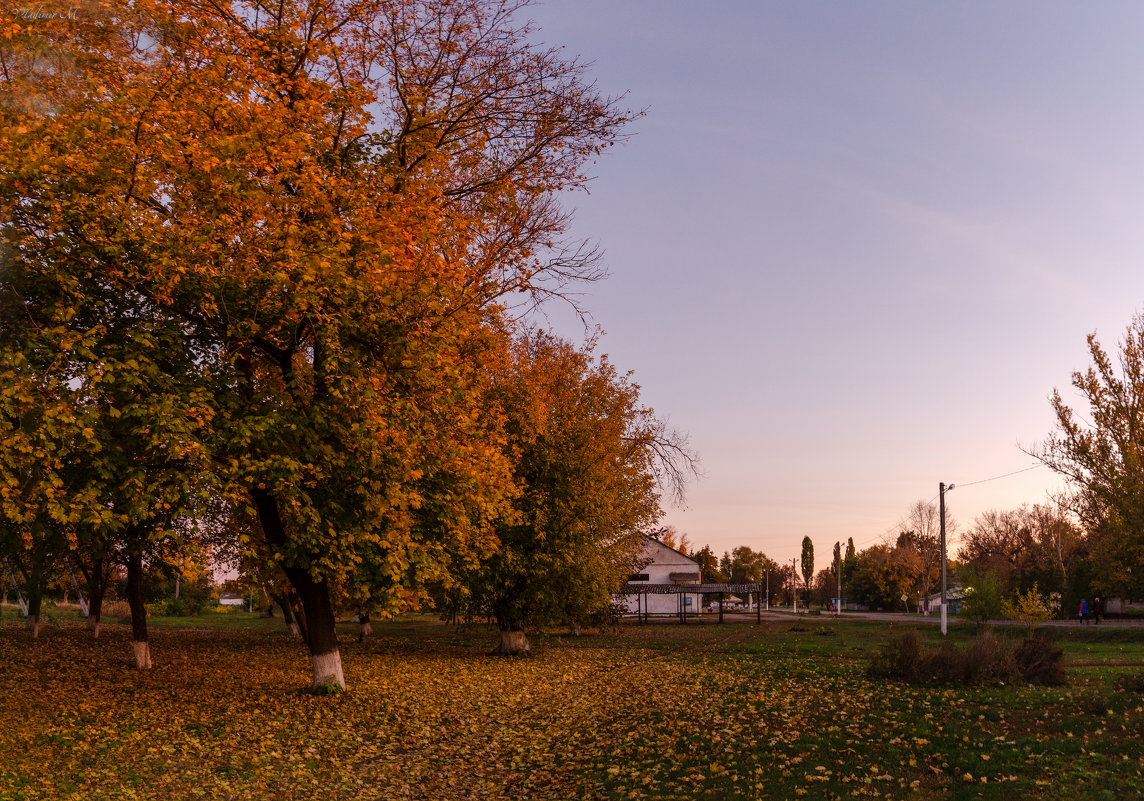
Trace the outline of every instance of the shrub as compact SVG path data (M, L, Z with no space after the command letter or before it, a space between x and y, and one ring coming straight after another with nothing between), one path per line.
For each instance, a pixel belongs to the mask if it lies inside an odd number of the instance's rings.
M202 611L203 605L201 601L191 598L174 598L165 600L166 616L186 617L184 616L196 616Z
M1061 607L1061 597L1059 593L1054 593L1048 596L1042 596L1038 590L1038 586L1035 582L1033 587L1025 593L1018 593L1014 602L1004 601L1002 606L1005 617L1022 622L1026 625L1027 636L1032 637L1037 626L1054 618L1059 614Z
M922 677L915 681L930 681L946 684L952 684L965 683L967 674L964 665L964 655L950 640L942 639L936 650L926 658Z
M872 659L869 669L871 675L900 679L911 683L928 680L925 676L927 670L923 668L924 651L923 640L918 631L910 629L888 642L881 651Z
M109 602L105 600L101 608L101 619L111 619L130 620L131 615L130 606L126 601L118 600Z
M1013 646L1008 642L1000 639L989 631L971 641L961 659L962 683L971 684L1010 680L1017 675L1016 664L1013 657Z
M869 672L872 676L897 679L911 683L979 684L1010 681L1019 679L1038 684L1062 684L1066 678L1061 662L1063 652L1045 637L1030 637L1015 646L1008 640L986 633L972 640L964 651L945 639L934 649L927 648L921 633L911 630L892 640L870 661Z
M1119 677L1116 683L1117 688L1125 692L1140 693L1144 693L1144 674L1131 674Z
M144 604L149 616L183 617L198 615L202 609L202 603L195 600L184 598L172 598Z
M1062 661L1063 651L1054 644L1049 638L1040 636L1029 636L1024 639L1014 652L1014 658L1018 671L1022 678L1031 683L1049 685L1061 685L1066 681Z
M627 611L625 604L613 601L589 613L583 621L586 627L609 631L618 632L621 620Z
M962 577L969 583L964 589L960 616L974 622L980 632L988 620L1002 617L1003 611L1002 590L1000 580L992 574L984 571L976 573L966 570Z

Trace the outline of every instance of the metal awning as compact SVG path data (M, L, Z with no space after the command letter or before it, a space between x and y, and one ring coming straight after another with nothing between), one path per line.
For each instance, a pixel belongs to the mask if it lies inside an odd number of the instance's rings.
M737 584L707 583L685 584L628 582L619 590L618 594L626 595L647 593L652 594L732 593L752 593L764 591L762 584Z

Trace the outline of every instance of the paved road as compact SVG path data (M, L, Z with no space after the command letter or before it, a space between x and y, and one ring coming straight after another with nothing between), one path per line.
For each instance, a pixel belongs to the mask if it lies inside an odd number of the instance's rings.
M919 624L940 624L940 618L937 614L932 616L900 613L868 612L848 611L839 616L844 620L864 620L889 621ZM770 620L804 620L809 623L824 623L835 618L835 614L824 612L820 615L796 614L789 611L771 610L762 612L762 618ZM1136 618L1116 619L1104 618L1098 625L1102 627L1119 628L1144 628L1144 620ZM743 622L753 621L756 616L753 611L749 613L725 613L726 621ZM1076 619L1049 621L1040 625L1050 627L1078 627L1082 625ZM989 620L989 625L1023 626L1022 622L1007 620ZM966 623L963 619L951 615L948 619L948 625ZM705 622L717 621L717 612L703 617ZM1091 622L1082 624L1086 627L1096 625Z

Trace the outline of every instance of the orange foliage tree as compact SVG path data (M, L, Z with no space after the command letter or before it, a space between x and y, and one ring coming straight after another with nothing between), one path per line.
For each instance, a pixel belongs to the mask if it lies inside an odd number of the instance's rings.
M502 634L496 652L507 656L530 651L525 629L567 622L574 630L612 609L613 596L636 566L645 531L661 516L660 487L681 494L684 480L697 464L684 439L639 403L639 386L615 370L606 357L594 357L594 340L581 349L539 330L522 334L514 343L510 360L496 382L495 399L507 417L508 444L519 492L510 511L496 522L500 548L465 573L472 603L493 615Z
M584 164L619 137L627 117L616 101L597 92L580 64L532 44L517 4L487 0L292 0L282 3L212 0L133 0L47 20L6 19L0 65L0 182L6 258L76 293L118 293L127 309L180 336L173 344L187 386L208 392L212 468L233 499L256 513L266 557L282 568L299 600L316 687L344 686L332 596L343 591L390 612L415 601L423 582L442 579L451 552L487 552L496 544L491 522L503 512L513 487L497 418L481 414L489 375L482 365L497 354L513 303L532 303L601 272L593 249L566 239L569 217L557 194L584 183ZM59 338L41 331L46 347L59 347Z

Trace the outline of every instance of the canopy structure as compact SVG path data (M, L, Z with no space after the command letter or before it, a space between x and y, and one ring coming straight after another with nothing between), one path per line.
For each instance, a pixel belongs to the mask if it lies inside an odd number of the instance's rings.
M618 594L627 595L645 593L651 594L716 593L724 593L740 594L761 592L763 588L759 583L734 584L724 583L699 583L689 584L667 583L643 583L627 582Z
M759 583L692 583L688 584L678 583L650 583L628 582L618 591L618 595L627 595L676 594L681 596L685 594L720 594L719 622L723 622L723 608L722 599L727 594L748 595L752 593L759 593L760 597L756 607L757 622L761 622L761 595L764 586ZM687 613L681 597L679 608L680 622L686 622ZM646 622L648 618L646 601L637 615L642 622Z

